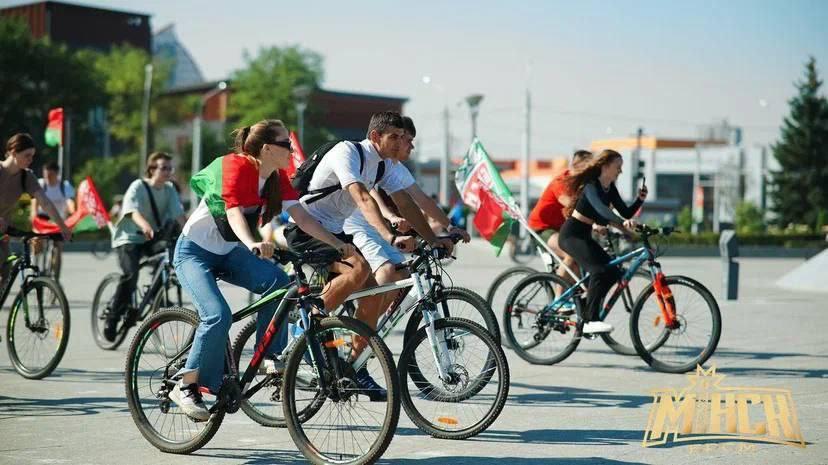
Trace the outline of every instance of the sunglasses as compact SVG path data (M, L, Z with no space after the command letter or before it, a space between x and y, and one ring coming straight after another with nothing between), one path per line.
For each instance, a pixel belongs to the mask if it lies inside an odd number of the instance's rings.
M269 144L277 146L290 150L292 149L292 146L290 140L283 140L279 141L274 141Z

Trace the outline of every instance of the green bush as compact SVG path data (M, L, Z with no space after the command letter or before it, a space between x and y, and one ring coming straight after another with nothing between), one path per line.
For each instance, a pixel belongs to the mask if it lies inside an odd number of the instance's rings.
M762 211L751 202L740 202L737 206L735 212L735 222L737 233L744 234L753 234L760 233L765 231L765 225Z
M691 231L693 224L693 219L692 210L689 206L685 206L679 213L677 217L677 228L682 231L688 232Z
M802 248L806 247L823 248L828 247L828 243L825 239L823 235L810 233L797 233L793 232L772 234L764 233L741 233L737 232L737 238L740 246L773 246L791 248ZM684 233L676 233L670 236L667 240L672 245L705 246L718 246L719 242L719 234L711 232L705 232L696 235Z

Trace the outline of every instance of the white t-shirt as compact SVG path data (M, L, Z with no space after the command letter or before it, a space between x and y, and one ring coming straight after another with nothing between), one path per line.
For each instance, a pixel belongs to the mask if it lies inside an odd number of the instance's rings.
M68 199L74 199L75 195L75 191L68 181L61 181L55 186L48 185L45 179L42 178L38 180L46 195L54 205L62 219L65 219L68 215L66 201ZM38 214L47 214L45 210L40 206L38 206ZM63 192L61 192L61 182L63 185Z
M321 223L324 228L333 233L343 233L343 223L358 207L346 188L352 183L362 183L368 191L373 189L379 163L385 163L385 174L377 185L390 194L406 188L398 177L389 175L394 164L391 160L382 160L369 139L360 142L364 155L364 167L360 174L360 159L358 151L351 142L341 142L332 148L319 163L315 170L308 189L313 190L333 185L340 184L343 188L317 201L307 205L306 201L313 198L316 194L307 194L300 200L309 214Z
M225 255L229 253L241 243L237 242L229 242L224 239L219 232L215 222L207 206L206 202L202 199L197 208L189 218L182 230L182 233L202 248L217 255ZM283 211L298 203L294 200L283 200L282 205ZM260 193L263 189L266 179L258 177L258 187Z
M408 169L401 163L394 163L389 172L385 173L384 178L388 178L388 182L395 185L404 186L402 189L407 189L417 183ZM343 226L344 232L351 235L366 228L373 228L365 218L361 211L357 208L350 217L346 219Z

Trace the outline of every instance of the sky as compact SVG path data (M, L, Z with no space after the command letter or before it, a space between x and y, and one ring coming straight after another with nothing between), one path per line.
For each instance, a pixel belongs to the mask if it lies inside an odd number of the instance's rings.
M614 1L442 1L394 2L380 1L318 2L179 0L81 0L77 3L150 14L153 31L174 22L177 34L209 80L225 78L244 65L245 51L254 54L260 47L298 45L323 55L326 75L321 87L336 90L408 97L404 112L413 117L418 129L417 147L422 158L438 158L443 148L443 107L449 107L453 154L462 154L471 139L469 111L463 100L468 94L484 94L478 120L478 136L494 158L517 158L521 155L526 91L532 95L530 155L537 158L560 156L589 145L591 140L632 136L640 126L646 135L670 138L695 137L699 126L725 120L742 127L746 144L769 144L778 138L779 128L809 56L815 57L823 79L828 71L828 0ZM0 7L27 2L0 0Z

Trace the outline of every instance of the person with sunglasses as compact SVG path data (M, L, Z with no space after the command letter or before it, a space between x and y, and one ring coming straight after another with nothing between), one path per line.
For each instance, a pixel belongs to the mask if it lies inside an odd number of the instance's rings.
M125 315L131 296L134 292L137 284L140 259L153 253L156 236L166 224L175 221L182 227L186 220L178 193L170 181L174 170L171 156L162 152L156 152L149 155L147 162L146 177L133 181L124 194L120 220L118 219L113 232L112 247L117 255L122 274L113 299L105 313L104 337L112 342L116 337L118 324Z
M299 195L292 187L285 170L291 162L291 148L288 131L280 120L266 120L235 131L235 152L218 158L191 178L190 186L202 200L185 225L175 249L174 266L180 283L191 297L200 319L185 367L176 374L181 377L169 397L189 418L204 422L211 416L202 399L200 386L216 394L220 390L223 375L225 342L232 322L231 310L219 289L216 279L240 286L256 294L266 294L288 285L288 277L278 265L266 259L272 256L275 248L273 242L254 239L253 232L258 225L268 223L285 209L296 223L312 237L338 250L347 259L355 254L355 249L324 229L299 203ZM287 343L287 323L280 327L269 348L264 364L267 373L277 373L284 370L283 362L275 360L275 355L281 353ZM264 334L277 307L278 299L263 305L258 315L257 345Z

